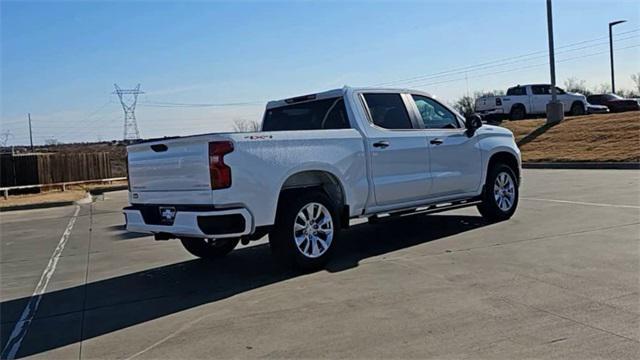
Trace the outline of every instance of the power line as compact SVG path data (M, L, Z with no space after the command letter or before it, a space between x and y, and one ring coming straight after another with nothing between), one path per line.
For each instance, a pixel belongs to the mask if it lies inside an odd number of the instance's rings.
M89 134L95 134L97 130L102 130L106 128L115 128L116 126L120 126L117 121L120 115L118 115L109 119L110 122L106 124L102 124L98 127L92 126L85 126L90 124L94 124L104 119L106 115L94 120L82 127L78 128L74 131L69 132L65 132L63 135L67 137L72 136L80 135L81 136Z
M533 55L543 54L542 57L546 57L548 53L547 49L534 52L505 58L504 58L476 64L459 67L433 73L420 75L375 84L372 86L387 86L399 83L404 83L413 82L413 80L421 80L435 76L448 74L454 72L458 72L471 71L475 68L504 62L529 57ZM585 40L556 47L556 49L561 49L575 47L575 46L608 38L607 36L586 40ZM640 31L640 28L620 33L617 35L622 35ZM596 46L600 46L602 44L598 44L581 48L579 49ZM579 50L578 48L573 50L565 50L565 52ZM619 39L620 41L624 39Z
M548 50L542 50L525 54L499 59L477 64L460 67L434 73L420 75L402 79L375 84L374 86L382 86L396 84L400 83L405 84L417 83L421 81L452 76L459 74L472 72L524 62L547 57ZM218 107L245 106L265 104L266 100L257 100L255 101L221 103L191 103L175 102L147 101L141 102L141 106L149 107L168 108L185 108ZM600 37L571 43L556 47L556 49L567 49L556 53L560 54L578 51L608 44L608 42L604 42L578 47L577 46L602 40L607 38L607 36ZM640 28L619 33L618 36L638 32ZM616 40L621 41L635 38L638 36L630 36ZM476 76L468 76L471 78Z
M547 55L542 55L538 56L535 56L527 59L511 61L493 65L484 66L469 70L463 70L435 76L427 76L411 81L403 82L403 84L408 84L431 79L447 77L454 75L461 74L465 74L469 72L473 72L492 68L501 67L507 65L515 64L519 63L547 57ZM565 54L571 52L587 49L608 44L607 42L597 44L561 51L556 52L556 54ZM635 39L637 37L629 37L627 38L620 39L617 41L622 41L631 39Z
M531 53L493 61L472 65L431 74L412 77L402 83L413 83L465 73L465 79L479 77L476 75L467 77L467 73L524 62L547 57L548 51L544 50ZM242 106L262 104L267 101L232 102L228 103L187 103L169 102L147 101L141 106L152 107L177 108L221 107L232 106ZM563 54L582 50L608 44L608 42L603 42L595 44L578 47L575 46L601 40L607 36L593 39L581 41L557 47L557 49L567 49L556 53ZM459 79L434 82L414 84L414 86L419 86L427 84L437 84L461 80ZM618 34L621 35L640 31L640 29L635 29ZM631 36L617 40L622 41L636 38L638 36ZM400 80L384 83L378 85L392 84L400 82ZM535 54L544 54L538 56L522 59ZM531 67L541 66L539 63ZM505 71L499 71L495 74L504 72ZM515 71L511 69L507 71Z
M239 106L258 105L262 105L265 101L234 102L228 103L185 103L167 102L145 101L146 102L141 102L141 106L150 107L220 107Z
M36 130L41 129L59 128L70 129L76 128L83 125L79 124L75 126L71 125L71 126L64 124L56 124L55 122L42 120L43 119L32 119L32 122ZM111 99L105 103L101 105L95 110L84 117L87 119L89 119L94 116L102 110L108 105L112 103ZM10 122L3 122L3 125L7 124L12 125L12 124L23 125L25 121L14 121Z
M550 63L545 61L544 63L540 63L531 65L523 66L515 68L482 74L479 74L468 78L476 78L503 73L515 71L547 65ZM556 63L560 63L569 61L576 60L608 53L608 50L589 54L577 56L556 61ZM465 80L465 77L460 77L460 78L444 80L442 81L414 84L414 86L423 86L440 84ZM640 44L623 47L614 49L620 51L628 49L640 47Z

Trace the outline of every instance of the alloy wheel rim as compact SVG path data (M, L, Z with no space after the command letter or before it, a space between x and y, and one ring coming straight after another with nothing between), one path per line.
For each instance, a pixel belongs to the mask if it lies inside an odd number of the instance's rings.
M500 172L496 178L494 185L494 197L496 204L501 211L505 212L509 211L512 207L514 203L515 199L515 184L512 178L508 173L504 172Z
M313 202L302 207L296 216L293 227L293 234L296 246L303 255L310 258L316 258L322 256L330 247L333 239L334 231L333 222L331 214L327 208L319 203Z

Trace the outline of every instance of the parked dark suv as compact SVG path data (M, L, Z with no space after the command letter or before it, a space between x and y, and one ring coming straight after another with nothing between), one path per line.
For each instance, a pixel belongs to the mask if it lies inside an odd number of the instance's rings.
M623 98L615 94L598 94L594 95L587 96L587 102L591 104L598 105L603 105L608 107L611 112L616 112L631 111L640 110L640 103L636 100Z

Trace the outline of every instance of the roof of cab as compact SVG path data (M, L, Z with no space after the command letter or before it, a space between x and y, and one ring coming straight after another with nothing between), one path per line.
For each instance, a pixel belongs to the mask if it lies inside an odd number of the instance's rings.
M346 85L342 88L333 89L317 93L298 96L290 98L269 101L266 105L267 109L289 105L293 103L331 98L335 97L344 96L348 91L361 92L371 91L380 92L409 93L419 93L431 96L431 95L423 91L413 89L399 88L364 87L351 87Z
M533 84L519 84L515 86L509 88L527 87L528 86L552 86L549 84L540 83L537 83Z

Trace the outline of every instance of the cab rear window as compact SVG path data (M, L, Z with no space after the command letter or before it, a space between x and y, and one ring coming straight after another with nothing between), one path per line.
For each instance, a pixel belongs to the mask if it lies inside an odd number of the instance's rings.
M518 86L519 87L513 87L508 89L507 94L507 96L515 96L526 95L526 89L527 88Z
M350 128L343 98L339 97L332 98L306 102L268 109L265 114L262 129L264 131L312 130L325 129L343 129Z

